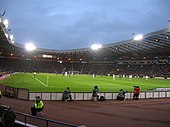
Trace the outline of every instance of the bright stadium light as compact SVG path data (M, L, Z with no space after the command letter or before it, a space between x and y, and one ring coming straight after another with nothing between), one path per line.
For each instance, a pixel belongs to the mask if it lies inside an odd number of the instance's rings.
M92 44L91 47L92 50L97 50L103 47L102 46L101 44Z
M9 37L11 42L14 43L13 37L14 39L13 35L10 35Z
M3 22L6 28L8 28L8 20L6 18Z
M9 37L11 41L12 41L14 37L12 36L14 35L10 35L10 37Z
M139 41L137 40L142 40L143 39L143 35L136 35L134 38L134 40Z
M25 49L29 51L35 50L37 48L31 43L29 43L25 45Z
M6 32L5 35L7 39L9 36Z

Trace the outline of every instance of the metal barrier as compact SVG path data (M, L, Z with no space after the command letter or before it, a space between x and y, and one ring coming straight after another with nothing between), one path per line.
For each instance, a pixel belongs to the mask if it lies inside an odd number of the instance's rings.
M16 118L17 120L23 122L21 123L25 124L26 127L29 125L31 125L41 127L57 127L55 126L60 127L80 127L83 125L76 125L63 122L61 122L57 121L44 118L40 117L34 116L27 114L19 112L17 112L15 111L16 116L17 116Z
M63 93L59 93L55 92L57 93L49 92L29 92L29 100L35 100L35 96L40 96L42 100L60 100L61 102L63 95ZM148 98L165 98L170 97L170 91L144 91L146 92L141 92L139 96L139 98L147 99ZM92 100L92 93L90 92L83 92L75 93L77 92L72 92L71 95L73 100L77 101L78 100ZM101 92L100 91L99 96L103 96L108 100L112 100L116 99L118 93L114 92ZM127 93L126 94L126 99L133 99L133 92L129 92Z

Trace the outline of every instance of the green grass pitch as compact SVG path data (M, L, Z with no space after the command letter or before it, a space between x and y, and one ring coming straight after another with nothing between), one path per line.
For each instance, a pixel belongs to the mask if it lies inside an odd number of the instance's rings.
M132 78L132 81L127 78L123 79L121 78L117 78L113 81L112 76L96 76L96 80L90 75L77 75L65 77L66 76L61 75L42 73L37 73L35 78L33 77L33 73L18 73L12 75L8 78L4 80L1 80L0 83L5 85L14 87L19 88L27 88L32 92L62 92L67 88L65 87L69 86L72 92L91 92L93 88L96 84L99 88L100 92L116 92L122 89L130 91L133 91L133 86L135 85L139 85L141 89L141 91L144 91L149 90L155 88L162 88L166 87L166 88L170 87L170 80L154 79L152 78L147 80L142 78Z

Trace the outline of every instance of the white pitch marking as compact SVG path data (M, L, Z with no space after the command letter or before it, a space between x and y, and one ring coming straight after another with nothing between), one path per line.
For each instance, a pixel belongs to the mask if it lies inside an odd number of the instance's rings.
M31 76L36 80L46 87L49 87L41 81L35 77L33 77L30 73L29 75Z

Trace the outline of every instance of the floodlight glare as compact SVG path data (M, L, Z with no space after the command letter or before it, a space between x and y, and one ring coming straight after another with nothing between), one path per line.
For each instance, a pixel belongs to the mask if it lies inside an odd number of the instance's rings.
M8 38L8 34L6 32L5 34L6 38Z
M101 44L92 44L91 49L93 50L97 50L103 47L102 46Z
M9 37L11 41L12 41L14 37L12 36L14 35L10 35L10 37Z
M25 49L29 51L35 50L37 48L31 43L29 43L25 45Z
M139 41L137 40L142 40L143 39L143 35L136 35L134 38L134 40Z
M8 20L6 18L3 22L6 28L8 27Z

